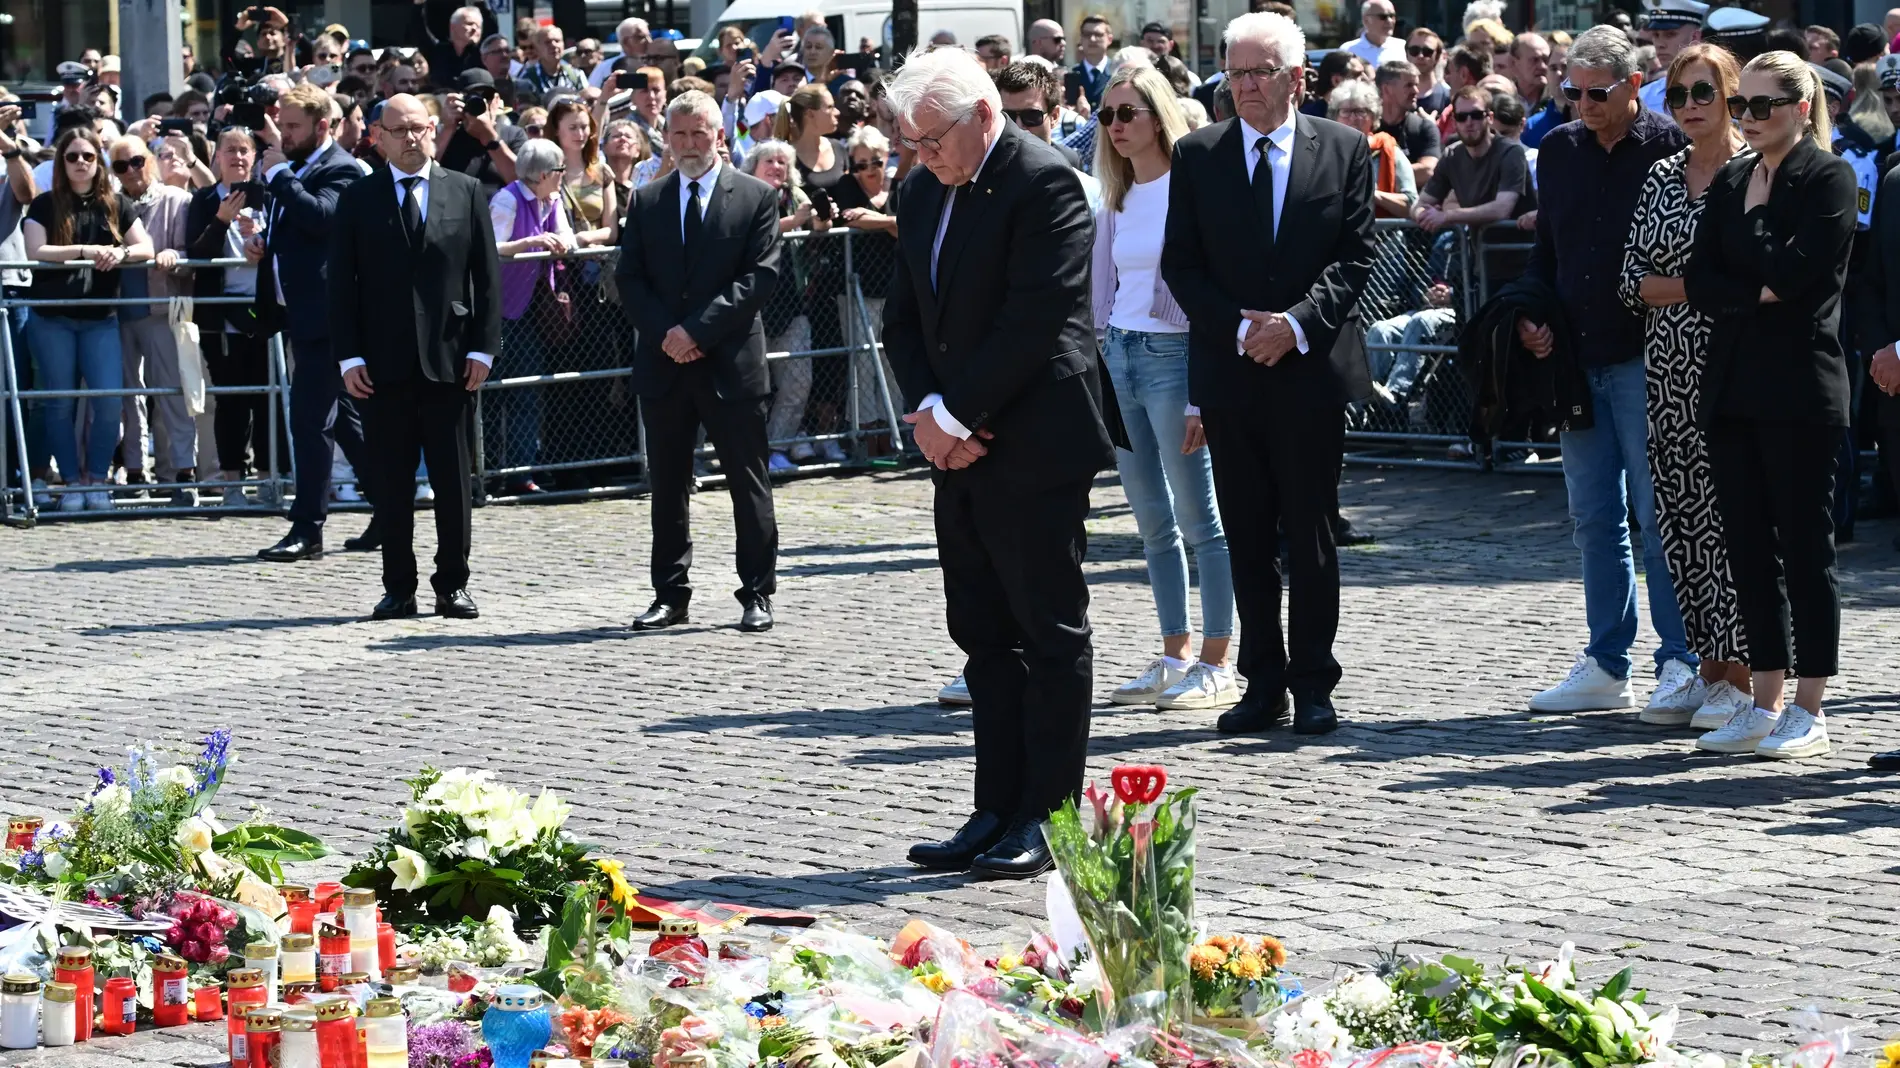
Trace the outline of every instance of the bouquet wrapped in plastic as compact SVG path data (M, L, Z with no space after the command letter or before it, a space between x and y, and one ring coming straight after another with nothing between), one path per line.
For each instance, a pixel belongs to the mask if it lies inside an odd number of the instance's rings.
M1189 1022L1193 1010L1188 951L1194 942L1193 907L1195 789L1181 789L1162 800L1167 774L1158 766L1121 766L1112 772L1113 798L1092 785L1084 794L1092 809L1092 820L1085 826L1082 812L1072 800L1053 813L1043 828L1054 859L1071 896L1101 978L1105 1025L1111 1028L1142 1024L1170 1031Z

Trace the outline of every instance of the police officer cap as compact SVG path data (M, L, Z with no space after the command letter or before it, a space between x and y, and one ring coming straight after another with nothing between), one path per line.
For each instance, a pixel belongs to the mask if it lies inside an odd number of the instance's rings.
M1844 101L1851 93L1852 89L1851 80L1821 65L1809 63L1810 70L1819 82L1824 92L1828 97Z
M1877 61L1875 68L1880 80L1881 89L1900 89L1900 55L1891 54L1882 57Z
M1695 0L1646 0L1646 27L1656 29L1673 29L1700 25L1710 6Z
M1739 7L1721 7L1709 11L1703 21L1703 33L1705 38L1711 37L1720 40L1765 33L1771 21L1767 16Z
M65 61L58 65L56 71L59 81L68 84L78 84L90 81L92 77L92 72L86 65L77 61Z

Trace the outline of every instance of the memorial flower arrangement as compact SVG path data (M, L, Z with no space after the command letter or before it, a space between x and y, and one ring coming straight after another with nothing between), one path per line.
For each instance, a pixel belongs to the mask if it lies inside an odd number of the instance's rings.
M412 960L427 974L439 974L452 962L463 962L486 968L498 967L526 959L531 948L516 934L515 918L504 907L492 906L483 920L464 918L454 925L443 927L417 927L408 933L407 948Z
M1231 935L1215 935L1194 946L1188 954L1195 1007L1201 1016L1213 1018L1256 1017L1280 1003L1283 995L1277 977L1287 960L1287 952L1281 943L1269 936L1256 943Z
M573 881L587 877L589 847L563 830L571 808L546 789L535 799L495 780L491 771L455 768L444 771L425 766L415 778L405 780L413 795L401 819L343 879L344 885L375 889L390 922L452 924L465 917L480 918L497 905L510 910L523 925L539 926L555 919Z

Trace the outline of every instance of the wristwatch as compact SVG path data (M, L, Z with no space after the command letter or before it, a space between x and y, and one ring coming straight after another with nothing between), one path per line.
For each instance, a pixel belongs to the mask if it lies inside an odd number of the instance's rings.
M492 152L504 146L503 142L498 138L492 140L483 146L485 152Z
M20 149L17 148L0 154L0 158L10 161L20 158L24 152Z

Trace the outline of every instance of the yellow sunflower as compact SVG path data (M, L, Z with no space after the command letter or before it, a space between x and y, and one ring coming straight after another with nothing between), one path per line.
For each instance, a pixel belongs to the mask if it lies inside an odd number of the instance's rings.
M1259 953L1269 967L1277 969L1285 965L1287 958L1287 952L1282 944L1276 939L1270 936L1261 938Z
M1242 952L1231 959L1226 966L1229 974L1241 980L1250 981L1258 980L1264 977L1265 970L1260 957L1250 952Z
M1193 948L1190 953L1190 966L1194 975L1203 980L1211 980L1217 971L1226 963L1227 957L1225 950L1210 944L1203 944Z
M598 870L608 878L610 886L610 900L616 905L630 909L635 905L635 890L625 878L623 862L612 859L600 859L595 862Z

